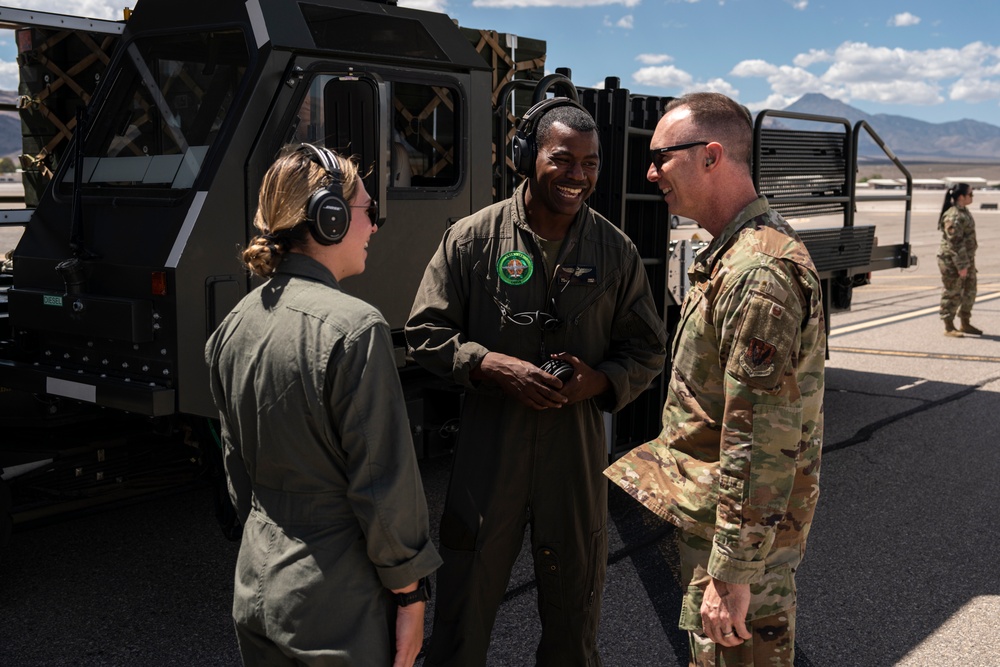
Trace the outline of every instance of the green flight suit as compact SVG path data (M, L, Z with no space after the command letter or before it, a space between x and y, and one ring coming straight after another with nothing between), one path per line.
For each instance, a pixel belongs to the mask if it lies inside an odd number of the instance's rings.
M607 483L601 473L608 462L603 413L615 411L632 401L663 369L666 333L655 306L641 258L627 236L585 205L565 237L555 266L546 271L539 239L525 223L522 183L512 198L481 210L450 228L424 274L405 332L414 360L439 375L452 378L467 389L440 538L444 564L438 574L433 634L426 665L483 666L493 625L526 529L530 525L543 635L535 655L539 665L599 665L596 637L607 556ZM531 410L490 384L471 381L470 373L490 350L540 364L552 353L569 352L608 376L612 387L606 394L559 409Z
M221 416L225 465L231 497L244 526L235 579L233 614L245 665L391 665L393 652L395 603L387 593L431 574L441 562L430 538L427 510L387 324L374 307L342 292L333 276L324 266L302 254L285 255L274 277L242 299L205 345L213 395Z

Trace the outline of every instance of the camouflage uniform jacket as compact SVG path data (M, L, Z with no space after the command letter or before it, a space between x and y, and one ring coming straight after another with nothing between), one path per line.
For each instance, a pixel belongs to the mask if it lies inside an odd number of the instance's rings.
M954 206L944 212L939 222L939 229L943 231L943 235L939 250L938 257L946 262L953 264L956 271L960 271L974 266L975 253L978 247L974 220L967 208Z
M805 544L817 500L823 421L822 406L826 338L819 279L809 254L793 230L761 197L745 208L697 258L690 271L691 288L684 301L681 318L672 349L672 374L662 418L663 428L657 439L636 448L604 472L651 511L689 532L713 542L708 571L715 578L733 583L754 583L764 573L764 560L772 548Z

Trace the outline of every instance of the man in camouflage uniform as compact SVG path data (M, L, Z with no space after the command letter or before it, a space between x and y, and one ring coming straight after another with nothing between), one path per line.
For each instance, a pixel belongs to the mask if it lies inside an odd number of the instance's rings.
M823 422L822 405L826 338L819 277L806 249L789 225L755 192L749 169L752 131L749 113L727 97L714 93L694 93L670 102L652 137L650 180L658 182L672 213L696 219L715 239L696 257L672 350L672 373L659 437L633 450L604 473L652 511L679 527L679 548L685 596L679 626L689 632L692 665L793 665L795 616L795 572L801 560L817 500Z

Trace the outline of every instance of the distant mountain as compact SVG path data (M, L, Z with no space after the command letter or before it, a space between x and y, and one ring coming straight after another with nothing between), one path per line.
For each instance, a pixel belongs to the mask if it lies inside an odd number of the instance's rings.
M850 120L852 125L861 120L866 121L871 127L894 152L901 157L914 158L985 159L991 161L1000 161L1000 127L990 124L968 119L943 123L930 123L903 116L884 114L869 114L847 104L818 93L811 93L803 96L784 110L794 112L841 117ZM872 156L881 156L885 154L871 141L863 141L859 147L859 154ZM794 127L795 123L786 119L775 119L782 125Z
M853 124L864 119L897 155L911 159L984 159L990 161L1000 161L1000 127L968 119L936 124L896 115L882 114L873 115L819 93L811 93L803 96L784 110L795 112L846 118ZM17 111L0 111L0 156L17 156L22 152L21 123ZM863 141L858 149L862 156L882 157L884 153L871 141ZM0 90L0 103L11 104L17 100L17 92ZM802 128L796 121L775 118L768 122L776 126Z

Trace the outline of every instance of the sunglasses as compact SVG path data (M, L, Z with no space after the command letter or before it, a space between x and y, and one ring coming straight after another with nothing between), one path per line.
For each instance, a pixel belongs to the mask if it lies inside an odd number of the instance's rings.
M710 142L705 141L695 141L662 148L652 149L650 151L651 160L658 170L665 163L664 154L679 151L686 150L698 146L707 146Z
M367 206L352 205L351 208L356 208L365 209L367 215L372 223L380 227L384 221L380 221L379 216L379 209L377 201L372 198Z

